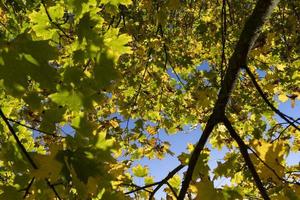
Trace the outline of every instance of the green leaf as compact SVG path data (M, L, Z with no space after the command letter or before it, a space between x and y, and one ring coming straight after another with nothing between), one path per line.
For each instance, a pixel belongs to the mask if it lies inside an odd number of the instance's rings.
M148 167L143 167L143 166L139 164L134 167L132 169L133 174L138 177L144 177L148 175L148 171L149 171Z
M103 88L113 85L118 77L118 73L117 72L114 68L114 61L110 58L105 53L101 53L97 58L96 63L94 67L94 78L98 86L98 87Z
M106 139L106 132L101 132L97 134L99 135L98 136L97 141L95 145L95 148L104 150L105 151L113 145L115 141L114 139Z
M70 109L75 111L79 111L81 109L82 105L82 98L81 94L74 92L76 91L70 91L65 90L49 95L49 97L51 100L59 105L66 106Z
M19 189L16 188L11 186L0 186L0 191L4 192L1 194L0 195L0 199L8 199L6 200L11 199L23 199L23 195L22 194L19 190Z
M107 4L108 3L112 5L117 6L120 4L127 5L129 5L133 2L130 0L101 0L102 3Z
M57 153L59 149L59 147L55 145L52 145L50 148L50 155L45 155L35 154L33 158L33 160L37 163L38 167L38 169L33 170L32 173L33 176L38 178L41 179L50 178L54 183L58 178L63 166L56 158Z
M132 52L131 48L129 46L125 46L131 41L131 37L129 35L123 34L119 35L119 30L117 29L110 29L109 32L108 30L104 36L104 44L107 46L109 55L113 56L116 59L118 59L120 55L125 54L131 54Z
M56 36L58 36L58 31L50 21L48 17L44 7L41 5L39 9L39 11L34 11L28 15L31 23L32 23L32 29L35 33L38 38L45 40L51 39ZM64 14L64 9L62 5L58 4L55 4L57 5L47 8L47 9L50 16L54 22L61 20Z

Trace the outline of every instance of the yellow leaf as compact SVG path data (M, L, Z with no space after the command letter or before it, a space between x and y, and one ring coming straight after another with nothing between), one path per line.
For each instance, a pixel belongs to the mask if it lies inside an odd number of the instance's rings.
M147 185L154 183L154 177L152 176L148 176L144 178L144 182L146 186Z
M278 64L277 67L278 70L283 71L287 66L283 64Z
M143 167L142 165L138 164L138 165L132 168L132 171L135 176L139 177L143 177L147 176L149 170L148 167Z
M181 179L179 175L177 174L176 174L168 181L171 186L175 189L176 189L176 190L180 188L181 183Z
M157 132L156 127L148 126L146 129L149 134L151 135L155 135Z
M119 127L119 123L115 120L110 120L109 123L114 127L112 128L116 128Z
M281 102L285 102L289 99L288 98L285 94L280 94L278 97L278 98Z
M209 177L205 177L198 183L196 183L197 191L197 195L195 199L196 200L219 200L221 199L221 195L214 187L213 182L209 180Z
M257 140L253 142L253 145L259 157L270 167L274 170L275 170L277 175L275 175L274 172L269 169L266 165L261 162L257 162L259 163L257 167L259 175L260 175L261 179L266 180L270 180L270 179L275 182L280 182L282 181L278 179L277 174L278 176L282 177L284 174L284 169L283 162L285 153L287 149L286 148L283 142L279 141L280 142L269 143L263 140ZM251 157L254 158L256 157Z

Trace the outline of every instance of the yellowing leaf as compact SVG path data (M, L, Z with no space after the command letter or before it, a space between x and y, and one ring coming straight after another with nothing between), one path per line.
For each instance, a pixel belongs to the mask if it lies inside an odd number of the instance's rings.
M283 71L287 66L283 64L279 64L275 66L277 67L277 69L281 71Z
M168 180L170 181L168 181L171 186L175 189L179 189L181 184L181 179L179 175L177 174L176 174L170 179Z
M135 176L140 177L144 177L148 175L148 171L149 171L148 167L143 167L142 165L138 164L138 165L132 168L132 171Z
M144 178L144 182L146 186L147 185L154 183L154 178L152 176L148 176Z
M109 123L114 127L112 128L116 128L119 127L119 123L115 120L110 120Z
M102 0L101 2L105 4L107 4L108 3L112 5L117 6L120 4L127 5L129 5L133 2L130 0Z
M269 143L263 140L256 140L252 143L258 155L264 162L268 164L268 166L275 170L276 174L281 177L284 175L284 165L283 160L285 153L287 149L284 144L285 143L278 141L280 142ZM259 162L258 168L258 172L260 176L263 180L271 180L276 182L280 182L282 180L279 180L277 176L265 165L261 162ZM255 158L257 160L253 154L251 158Z
M116 59L118 59L121 54L131 54L132 52L131 48L128 46L124 46L126 45L131 41L131 37L129 35L125 34L118 35L119 31L118 29L110 29L109 32L108 30L104 36L104 42L107 47L108 47L109 51L108 51L110 55L111 55Z
M146 129L147 131L150 135L155 135L157 132L156 127L149 126L148 125Z
M195 199L196 200L221 200L222 195L214 188L213 182L209 180L209 177L204 177L200 182L195 184L195 185L197 189L197 195Z
M286 102L288 99L287 95L285 94L280 94L279 96L278 94L278 99L282 102Z
M186 153L183 153L179 155L178 158L178 160L182 163L180 164L187 165L188 165L189 161L190 155Z

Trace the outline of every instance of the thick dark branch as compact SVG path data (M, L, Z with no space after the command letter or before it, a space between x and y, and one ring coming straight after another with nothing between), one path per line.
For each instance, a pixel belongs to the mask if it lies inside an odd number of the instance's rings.
M205 144L215 125L221 121L224 117L225 109L235 85L236 80L239 72L241 68L247 66L247 58L250 51L260 32L263 25L266 21L271 12L278 2L278 0L259 0L256 5L254 10L250 17L246 21L238 42L236 46L233 54L229 60L228 68L227 68L225 76L222 83L222 86L218 95L218 98L215 105L214 110L208 121L199 141L194 150L190 159L188 169L185 176L179 196L178 200L183 200L185 196L190 183L195 166L202 150Z
M254 75L253 74L247 66L243 67L245 68L247 73L251 79L252 82L258 92L268 106L278 115L288 123L295 128L300 131L300 128L295 125L291 120L295 121L294 119L286 115L280 111L276 108L275 107L268 99L257 82Z
M248 148L247 146L234 129L231 124L229 120L225 117L223 122L229 132L231 136L237 143L239 147L241 153L244 159L246 164L252 175L256 184L256 185L260 192L262 197L266 200L270 200L270 199L265 188L264 187L256 170L252 162L248 152Z
M212 115L211 117L208 121L206 126L197 145L196 145L194 150L189 161L188 169L186 173L185 177L182 183L182 185L178 198L179 200L183 200L185 196L190 182L192 178L193 172L200 154L206 143L208 138L214 127L215 123L213 120Z

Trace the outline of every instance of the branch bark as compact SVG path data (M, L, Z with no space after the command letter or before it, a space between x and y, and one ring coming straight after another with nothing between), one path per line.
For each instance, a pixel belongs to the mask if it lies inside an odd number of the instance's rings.
M288 123L296 129L300 131L300 128L293 123L296 121L296 120L289 116L288 116L280 111L268 100L267 96L266 96L257 82L254 75L253 74L247 66L245 66L246 71L250 78L253 84L260 95L268 106L278 115Z
M145 189L156 185L155 189L151 192L150 193L149 200L153 199L154 196L157 191L165 184L167 184L167 181L172 178L175 174L185 167L185 166L181 164L179 165L170 172L169 173L165 178L158 182L153 183L148 185L142 186L140 187L139 185L137 189L124 193L126 194L130 194L141 190L145 190Z
M218 98L215 104L213 112L210 117L202 134L201 137L196 146L189 162L188 168L180 191L178 199L183 200L186 194L191 180L193 172L199 156L207 141L215 125L222 121L225 115L225 109L228 103L231 94L234 88L237 77L239 72L241 68L247 66L247 59L248 55L262 28L268 17L271 13L273 9L277 4L280 0L259 0L256 5L253 12L250 16L246 21L238 42L237 43L233 54L229 60L229 65L222 83L222 86L218 95Z
M237 143L239 147L241 153L245 161L245 162L253 177L256 185L260 192L262 197L266 200L270 200L270 199L265 188L264 187L258 174L252 162L248 152L248 147L234 129L231 124L229 120L225 117L223 122L229 132L231 136Z
M19 139L16 133L11 125L8 120L8 119L3 112L1 108L0 110L0 116L3 120L7 126L9 130L13 136L22 152L25 156L31 165L34 169L38 169L38 167L31 157L30 156L24 146ZM48 186L54 193L56 197L60 200L62 200L61 199L58 193L55 188L46 177L45 180ZM31 185L33 181L31 182L30 183L30 187ZM27 191L25 193L27 196ZM28 189L29 191L29 188Z

